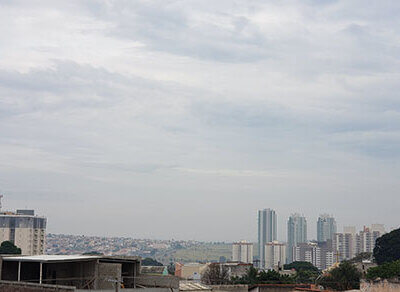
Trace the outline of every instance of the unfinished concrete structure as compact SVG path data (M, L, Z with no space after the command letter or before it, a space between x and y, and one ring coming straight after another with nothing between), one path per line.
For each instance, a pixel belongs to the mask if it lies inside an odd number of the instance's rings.
M69 286L73 286L79 289L107 289L115 287L117 281L122 287L129 288L136 288L136 278L140 271L140 258L136 257L118 257L96 256L72 255L42 255L40 256L14 256L4 257L0 259L1 275L1 280L61 285Z

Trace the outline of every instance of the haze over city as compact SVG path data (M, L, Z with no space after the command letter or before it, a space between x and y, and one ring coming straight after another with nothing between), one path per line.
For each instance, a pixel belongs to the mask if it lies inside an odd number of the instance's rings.
M310 239L315 238L318 214L327 213L335 217L341 232L343 225L361 226L376 223L385 224L387 230L398 226L400 140L399 17L400 2L392 1L334 1L170 1L25 1L5 1L0 4L0 102L0 193L4 194L3 209L31 208L48 218L47 232L56 233L215 241L257 240L257 209L272 208L277 212L278 240L286 240L286 222L291 213L301 213L307 218Z

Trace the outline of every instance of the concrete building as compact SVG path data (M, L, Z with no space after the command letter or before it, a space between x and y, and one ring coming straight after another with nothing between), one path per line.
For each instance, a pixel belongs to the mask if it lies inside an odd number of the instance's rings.
M293 258L293 247L300 243L306 243L307 241L307 224L306 219L305 217L298 214L293 214L289 217L287 227L288 234L287 239L288 237L287 250L287 263L290 263L294 261Z
M385 227L381 224L374 224L369 228L364 226L363 230L356 234L355 227L344 227L344 232L335 234L333 242L333 250L335 251L337 260L340 261L347 260L351 259L360 253L367 252L372 253L375 246L376 240L385 233Z
M249 243L245 241L242 241L238 242L234 242L232 245L232 261L235 262L249 263L253 263L253 243Z
M278 242L279 241L274 241L266 244L265 251L265 268L267 269L271 269L278 270L283 266L286 261L286 244Z
M175 276L179 277L181 279L185 280L189 280L200 281L202 275L207 268L208 266L207 264L195 263L185 263L187 264L176 263L175 266Z
M259 267L264 269L265 265L265 249L266 243L278 240L277 239L277 218L276 214L274 210L267 208L269 209L258 210L258 243Z
M17 247L21 248L22 255L37 255L44 254L45 248L46 225L47 221L45 217L39 217L35 215L33 210L17 210L17 212L0 212L0 242L7 241L13 242Z
M303 261L311 263L320 270L324 270L329 267L334 263L334 253L332 249L332 244L328 242L318 243L314 242L306 243L300 243L296 245L293 249L293 261Z
M40 255L38 256L15 256L3 257L1 260L1 280L58 285L73 286L79 289L110 289L114 288L116 282L120 283L126 288L135 288L138 274L140 276L140 259L137 257L117 257L95 256L69 255Z
M364 229L359 233L358 238L358 242L359 240L358 246L359 248L358 253L364 252L368 252L372 253L375 246L375 243L377 239L385 233L383 225L374 224L373 226L375 230L373 230L371 226L371 228L364 227ZM380 232L383 231L383 233Z
M317 223L317 241L320 242L325 242L328 240L332 240L334 236L335 233L337 233L337 228L335 219L331 216L327 214L323 214L319 216Z
M354 257L358 254L358 244L357 235L350 233L336 233L333 240L333 248L335 255L335 261L341 262L340 261L352 259Z

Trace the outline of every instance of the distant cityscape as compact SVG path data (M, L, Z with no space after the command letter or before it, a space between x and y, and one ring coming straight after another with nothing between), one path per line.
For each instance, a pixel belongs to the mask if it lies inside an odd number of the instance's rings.
M47 218L35 215L34 210L2 211L0 217L0 241L10 241L22 249L22 255L36 255L40 254L65 255L91 253L107 255L119 255L147 257L155 258L166 264L177 261L186 262L204 262L231 261L252 264L262 269L280 269L283 265L298 261L310 262L320 270L326 269L335 263L350 259L361 253L372 253L374 248L376 239L386 232L383 224L373 224L369 227L365 227L358 232L354 226L345 226L342 232L338 232L335 218L327 214L321 214L317 221L317 240L309 240L307 232L307 219L302 215L295 213L288 218L287 225L287 242L278 241L277 234L277 215L275 210L271 209L258 210L258 239L256 252L253 251L253 243L243 240L230 244L223 243L217 245L191 240L163 240L137 239L121 237L107 237L76 235L48 234L45 238ZM194 250L193 256L182 257L176 254L177 250ZM194 254L201 253L202 248L208 251L204 256L199 258ZM209 252L215 248L214 254ZM230 250L228 255L226 250Z

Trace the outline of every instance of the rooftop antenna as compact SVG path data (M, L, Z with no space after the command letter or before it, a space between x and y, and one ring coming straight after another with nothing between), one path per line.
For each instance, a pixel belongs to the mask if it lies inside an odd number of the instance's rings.
M4 196L0 194L0 212L2 208L2 202L1 201L3 197Z

